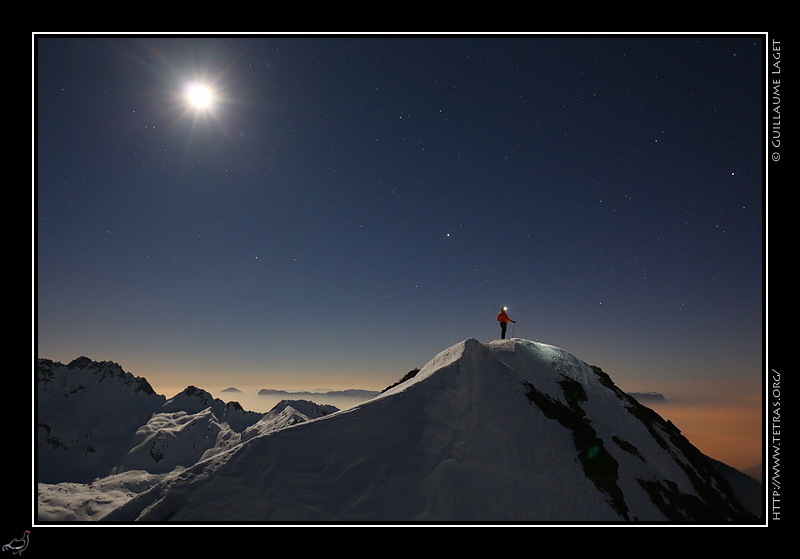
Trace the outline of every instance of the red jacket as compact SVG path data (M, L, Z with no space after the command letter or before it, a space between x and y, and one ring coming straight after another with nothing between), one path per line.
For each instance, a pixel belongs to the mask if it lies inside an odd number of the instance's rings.
M498 313L497 317L497 321L506 323L513 322L508 316L504 310L502 310Z

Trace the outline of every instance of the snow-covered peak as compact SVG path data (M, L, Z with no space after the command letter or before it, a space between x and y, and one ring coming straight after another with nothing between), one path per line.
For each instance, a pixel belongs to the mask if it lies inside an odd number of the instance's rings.
M275 405L269 413L281 412L289 408L294 411L301 414L308 419L313 419L327 415L338 411L337 407L330 405L321 405L311 401L305 400L283 400Z
M109 361L94 361L82 355L66 365L59 362L41 358L37 359L37 380L39 392L66 391L67 395L82 390L88 385L100 384L104 381L114 379L113 387L122 386L149 396L156 396L155 392L145 379L124 371L119 364ZM56 385L55 376L58 376L60 382Z
M114 362L93 362L83 357L66 364L39 358L37 365L37 480L43 482L68 480L75 481L89 481L108 472L110 463L130 449L135 431L166 403L164 396L155 394L146 380L125 372Z
M335 413L339 409L330 405L321 405L305 400L282 400L253 425L244 430L242 434L242 440L247 440L257 436L265 434Z
M236 402L225 402L214 397L205 390L190 385L180 393L168 399L160 411L169 412L183 411L191 414L195 414L210 408L217 418L230 424L234 431L239 432L253 424L261 418L262 414L245 410Z
M517 339L487 343L469 339L444 350L407 381L356 407L275 430L264 430L156 485L107 515L104 520L298 522L324 521L475 522L665 521L723 523L753 521L716 467L681 435L679 430L614 386L610 376L556 347ZM276 412L276 417L293 408L288 405Z

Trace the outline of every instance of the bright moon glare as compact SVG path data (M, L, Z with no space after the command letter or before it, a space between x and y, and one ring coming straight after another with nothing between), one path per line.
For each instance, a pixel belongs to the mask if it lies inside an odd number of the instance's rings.
M210 107L213 102L213 95L210 89L201 85L194 84L187 87L186 95L188 102L194 107L198 109L206 109Z

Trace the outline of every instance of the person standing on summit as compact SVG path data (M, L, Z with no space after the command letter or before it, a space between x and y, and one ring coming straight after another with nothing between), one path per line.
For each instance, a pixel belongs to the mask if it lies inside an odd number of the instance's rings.
M507 307L503 306L505 307L501 307L500 311L497 316L497 321L501 322L500 323L501 329L501 339L505 339L506 332L507 328L507 324L510 322L515 323L515 321L511 319L506 313Z

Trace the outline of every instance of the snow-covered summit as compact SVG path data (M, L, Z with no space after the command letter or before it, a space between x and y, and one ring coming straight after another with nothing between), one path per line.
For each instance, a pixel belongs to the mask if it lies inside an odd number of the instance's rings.
M247 440L257 436L262 435L337 412L339 408L329 405L322 405L306 400L282 400L253 425L245 429L242 435L242 440Z
M154 390L145 379L124 371L120 365L114 362L108 361L95 362L84 356L75 359L65 366L61 363L46 359L38 359L37 366L37 382L41 384L40 389L51 393L54 388L54 373L56 369L67 372L62 377L61 386L69 388L76 392L86 387L82 383L99 384L113 378L117 382L110 385L112 390L118 389L120 385L149 396L156 395Z
M433 358L416 375L359 406L281 428L248 433L239 442L167 477L102 517L102 521L373 522L574 522L675 521L685 523L745 523L754 521L717 468L682 436L677 428L617 388L609 376L558 347L515 339L483 344L474 339L458 343Z
M66 365L46 359L39 359L37 363L36 421L37 433L37 482L88 481L109 473L109 464L132 447L137 429L148 421L151 415L165 403L165 397L155 393L147 381L124 371L118 364L106 361L94 362L83 356Z
M180 393L167 400L161 408L160 412L176 412L181 411L191 414L196 414L210 408L211 412L220 420L229 424L234 431L239 432L252 425L260 419L263 414L244 410L238 402L224 402L202 389L190 385Z

